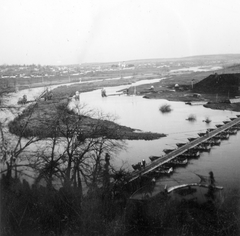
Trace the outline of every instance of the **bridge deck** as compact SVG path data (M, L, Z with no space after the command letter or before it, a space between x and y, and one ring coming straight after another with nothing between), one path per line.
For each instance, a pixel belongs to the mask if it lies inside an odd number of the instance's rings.
M195 147L209 139L232 127L240 123L240 116L236 116L238 117L228 123L221 126L222 127L217 128L205 135L201 137L195 139L194 141L187 143L184 145L161 157L147 165L146 166L145 168L139 171L133 171L131 175L132 175L129 181L130 182L136 179L140 176L142 176L152 171L162 165L182 154L191 149Z

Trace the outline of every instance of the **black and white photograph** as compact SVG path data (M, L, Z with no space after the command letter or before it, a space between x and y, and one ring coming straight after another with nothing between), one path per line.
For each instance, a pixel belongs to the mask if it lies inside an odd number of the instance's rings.
M45 0L0 0L0 7L0 236L236 236L240 235L240 18L240 0Z

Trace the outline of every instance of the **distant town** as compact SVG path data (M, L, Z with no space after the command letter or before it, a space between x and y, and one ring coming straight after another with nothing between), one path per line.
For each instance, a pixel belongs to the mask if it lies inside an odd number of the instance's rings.
M60 65L62 66L33 64L29 65L10 65L6 64L0 65L0 78L40 78L44 77L67 76L93 76L94 73L103 72L107 72L125 70L132 71L144 69L144 71L147 69L154 69L154 71L167 72L173 69L176 69L198 65L199 67L199 60L201 61L200 66L209 66L209 62L211 61L211 65L222 65L227 63L230 64L240 62L240 58L234 58L230 61L226 58L216 58L216 60L208 56L205 61L202 55L199 59L193 60L194 57L174 59L150 59L131 61L127 62L105 63L88 63L72 65Z
M42 86L47 86L55 84L78 82L81 82L91 80L102 80L110 78L120 78L129 76L143 79L149 76L153 77L164 76L170 73L173 75L176 74L197 72L221 69L230 65L240 63L240 58L239 54L232 54L228 55L217 55L199 56L170 59L149 59L102 63L89 63L70 65L41 65L37 64L25 65L10 65L6 64L0 65L0 86L1 90L5 90L7 92L28 88Z

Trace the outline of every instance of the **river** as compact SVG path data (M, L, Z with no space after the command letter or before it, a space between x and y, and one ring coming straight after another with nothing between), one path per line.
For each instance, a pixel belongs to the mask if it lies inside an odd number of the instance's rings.
M100 90L93 91L81 94L81 102L86 104L90 107L108 113L115 115L119 124L146 131L164 133L168 136L157 140L149 141L127 141L128 146L128 150L120 153L114 157L114 164L119 167L123 165L127 169L132 170L131 164L135 164L143 159L150 162L148 157L152 155L162 155L165 148L172 149L177 148L176 143L183 142L188 142L187 138L194 137L198 137L197 133L206 131L209 128L215 128L215 125L220 124L225 120L229 120L230 117L234 117L239 113L230 111L214 110L200 106L193 106L187 105L183 102L170 102L166 100L158 99L144 99L140 96L110 96L102 99ZM213 171L216 180L218 185L222 185L226 188L239 188L240 184L240 180L238 173L240 166L240 131L235 135L230 136L229 140L222 141L220 146L213 146L210 152L202 152L199 159L191 159L186 167L182 168L176 168L172 176L158 180L161 182L170 186L180 183L186 183L200 181L196 174L207 176L210 171ZM158 109L164 104L169 104L173 110L169 113L163 115ZM106 88L106 94L112 94L125 87L123 85L118 87ZM190 114L196 115L196 122L191 122L186 120ZM209 125L202 121L208 117L213 121Z
M239 113L229 111L213 110L199 106L189 106L182 102L170 102L166 100L158 99L144 99L140 96L131 96L121 95L102 98L100 89L90 92L82 93L80 100L82 104L87 104L87 107L99 110L116 116L119 124L146 131L164 133L168 136L157 140L149 141L139 140L141 141L127 141L128 146L128 150L118 153L113 159L113 164L118 167L122 166L132 171L131 165L136 163L144 159L148 162L150 162L148 157L152 155L162 155L165 148L176 148L176 143L183 142L188 142L187 138L192 137L197 137L197 133L206 131L207 128L214 128L216 124L220 124ZM208 176L209 171L213 171L217 184L229 188L239 188L240 184L240 180L238 173L240 166L240 130L236 135L230 136L230 139L222 142L220 146L214 146L209 153L202 153L199 159L192 159L186 167L175 169L173 174L169 177L165 177L157 181L163 184L168 184L168 186L185 183L195 182L199 180L196 174ZM27 92L29 100L42 92L44 88L37 88L30 90L24 90L10 96L8 104L16 104L18 98ZM169 104L173 110L169 113L163 114L158 110L162 104ZM105 89L107 94L116 94L116 92L128 86L118 86ZM196 122L190 122L186 120L191 113L197 117ZM208 116L212 121L209 125L202 121ZM143 81L131 86L135 86L141 83L149 83L149 81ZM10 113L5 113L5 117L12 118Z

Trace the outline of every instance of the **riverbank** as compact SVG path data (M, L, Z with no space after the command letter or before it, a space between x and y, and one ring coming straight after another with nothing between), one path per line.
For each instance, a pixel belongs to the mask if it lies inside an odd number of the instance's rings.
M124 140L152 140L167 136L164 134L149 132L143 132L139 130L121 125L109 120L103 116L98 119L92 118L86 115L77 115L67 110L68 99L65 99L60 102L56 101L40 101L35 104L30 105L29 107L25 109L21 115L17 116L14 120L9 123L9 130L11 133L25 137L37 136L43 138L52 137L54 131L53 131L56 120L59 120L61 128L60 137L63 132L65 134L68 130L72 129L76 129L77 133L76 124L80 125L81 129L81 135L84 136L84 139L89 138L96 138L100 137L104 134L106 138L117 140L123 139ZM68 117L69 121L67 122L62 119ZM65 114L63 112L65 108ZM23 131L22 127L25 127Z
M123 85L129 86L123 92L123 90L118 94L125 92L129 95L136 95L148 99L165 99L169 101L180 101L184 102L201 101L209 102L204 106L213 109L240 111L240 104L229 104L217 101L222 101L228 99L228 95L206 93L203 91L198 91L199 96L192 90L196 84L215 72L211 71L200 71L202 72L174 73L169 73L162 77L161 75L151 74L145 74L120 77L87 77L78 82L71 81L71 83L59 84L59 82L55 85L53 84L48 86L53 92L54 97L59 99L63 98L72 97L76 91L83 93L103 88L104 87L111 87ZM142 80L149 80L149 82L135 86L131 85ZM231 71L227 70L228 73L236 73L239 71ZM217 72L221 73L221 69ZM159 78L158 82L155 81Z
M130 96L133 95L141 96L147 99L165 99L169 101L183 101L181 102L204 101L208 103L203 106L213 109L223 110L240 111L240 104L234 104L214 102L216 99L216 94L197 94L193 92L192 87L193 87L192 80L194 76L194 83L200 81L212 72L194 72L189 74L184 74L172 75L170 74L163 78L155 75L131 76L115 78L106 78L106 79L75 83L60 85L49 87L51 89L53 96L52 101L45 102L41 101L40 108L35 108L35 109L44 111L45 113L40 112L38 117L45 115L50 111L54 111L53 105L65 99L68 99L73 96L78 91L83 93L103 88L104 87L110 87L122 85L126 85L126 89L117 91L117 95L126 94ZM117 137L125 139L134 140L142 139L147 140L151 140L166 136L163 134L140 132L135 132L135 129L129 129L123 126L122 127L118 126L118 130L123 130L118 133ZM13 128L13 122L11 125L11 129L16 135L16 130L18 130L21 118L17 118ZM146 83L135 86L136 82L143 80L143 79L147 80ZM218 95L218 99L222 101L226 99L226 96ZM34 129L34 133L39 133L39 132ZM33 133L30 129L29 134ZM21 90L21 94L25 93ZM31 94L30 89L29 92Z
M92 118L90 113L83 111L83 114L77 115L67 109L69 101L68 99L59 99L61 100L55 98L49 101L40 100L36 103L34 102L23 110L20 114L13 119L9 124L9 131L16 135L20 135L24 137L39 136L37 137L45 138L52 137L53 128L57 119L61 120L61 116L64 115L65 118L67 115L70 120L68 125L72 126L76 125L77 119L80 126L81 124L81 133L85 138L97 138L104 134L106 138L118 140L152 140L167 136L163 133L147 132L142 132L141 130L132 128L117 124L116 122L112 121L106 116L102 115L101 117L96 118ZM66 132L69 127L64 122L61 124L62 132ZM65 110L65 115L61 113ZM73 123L69 124L72 119ZM58 134L61 136L61 132Z
M136 87L130 87L128 91L129 91L129 95L135 94L147 99L165 99L169 101L194 102L206 102L205 107L218 110L224 110L235 111L240 112L240 103L233 104L229 103L229 94L217 93L207 93L203 90L198 90L198 94L193 91L194 86L191 82L191 77L184 75L179 75L177 76L168 76L167 78L156 83L152 83L140 85ZM198 74L193 83L197 83L203 77L209 75L206 73ZM185 78L185 80L182 79Z
M6 114L2 115L7 118L7 122L10 122L9 127L11 132L17 135L19 135L21 131L21 126L26 120L29 113L31 109L34 106L34 110L32 117L32 122L29 123L27 128L22 135L26 137L30 135L39 135L45 137L51 136L50 133L42 132L46 129L41 122L45 117L47 121L51 116L53 117L57 109L57 106L62 103L65 103L66 106L69 101L69 97L72 97L77 90L81 93L95 90L104 87L116 86L121 85L125 85L144 79L152 79L156 77L156 75L143 75L134 77L133 76L129 76L121 78L111 78L99 80L88 80L84 82L74 83L70 83L59 85L53 85L49 87L53 94L53 99L48 101L39 100L37 106L32 105L31 107L30 103L22 106L17 104L19 98L21 98L26 94L28 101L33 101L33 105L35 100L43 93L46 88L42 87L38 87L29 89L21 90L16 93L10 93L8 97L5 99L6 107L15 107L14 111L9 111L5 109L3 112ZM147 132L142 132L139 130L121 125L112 122L111 126L115 128L115 137L109 135L108 138L132 140L152 140L167 136L161 133ZM88 118L88 124L91 119L92 124L96 123L96 120ZM100 121L106 123L105 126L110 122L106 120L107 121Z

